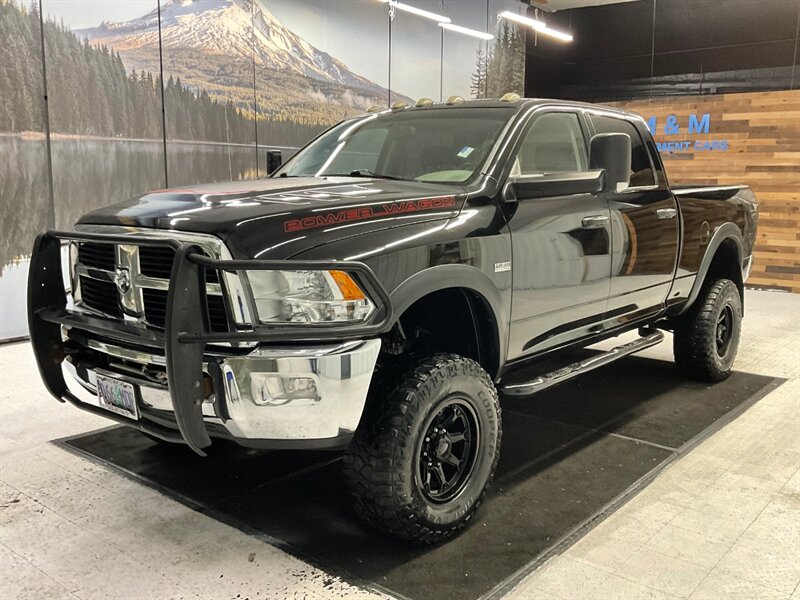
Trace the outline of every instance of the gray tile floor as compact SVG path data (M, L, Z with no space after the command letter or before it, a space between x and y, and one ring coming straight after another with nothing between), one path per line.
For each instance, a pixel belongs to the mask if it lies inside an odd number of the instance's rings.
M800 599L800 379L800 296L749 291L746 298L747 314L736 369L786 378L787 382L663 472L652 484L558 557L552 559L516 587L508 598L523 599L550 598L595 598ZM671 345L665 343L641 354L653 358L670 359Z
M376 597L310 566L270 545L192 510L152 490L49 444L49 440L106 426L109 422L56 403L43 390L27 343L0 346L0 598L361 598ZM666 470L652 484L578 542L522 581L508 596L514 598L782 598L800 600L800 296L749 291L746 298L747 316L737 369L782 377L790 380ZM647 351L646 356L669 359L671 349L667 343Z

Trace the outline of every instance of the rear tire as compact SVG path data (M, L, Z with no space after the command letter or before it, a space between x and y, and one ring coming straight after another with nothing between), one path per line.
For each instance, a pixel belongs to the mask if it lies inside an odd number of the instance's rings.
M498 461L501 436L501 417L497 392L488 374L475 361L453 354L436 354L415 362L411 368L401 370L380 389L374 390L377 395L344 457L344 474L358 515L374 526L399 538L422 544L434 544L452 537L468 523L484 498Z
M675 361L681 371L690 377L701 381L718 382L724 380L730 375L737 352L741 334L742 306L739 290L733 280L721 279L713 282L705 288L702 296L696 300L696 304L674 330L673 346Z

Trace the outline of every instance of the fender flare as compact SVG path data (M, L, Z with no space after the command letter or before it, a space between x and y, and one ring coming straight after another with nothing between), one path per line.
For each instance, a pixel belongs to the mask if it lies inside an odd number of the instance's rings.
M738 262L738 268L742 271L743 257L743 238L740 230L737 225L731 222L727 222L716 229L709 242L699 268L693 285L687 300L683 308L678 314L684 314L690 309L699 296L712 262L720 246L727 240L732 240L735 244L737 250Z
M476 293L485 301L494 317L498 351L498 375L505 364L509 331L509 315L499 290L486 273L474 267L462 264L448 264L430 267L407 278L390 293L393 311L393 324L417 301L433 292L455 288L463 288Z

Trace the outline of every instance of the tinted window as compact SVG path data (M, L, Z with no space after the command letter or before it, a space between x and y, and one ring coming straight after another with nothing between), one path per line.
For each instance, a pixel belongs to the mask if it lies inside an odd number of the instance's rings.
M321 136L296 154L278 174L289 176L313 176L363 174L373 173L401 179L437 182L466 182L482 166L505 124L514 114L515 108L467 108L448 107L439 109L419 110L412 109L382 113L343 122Z
M625 133L631 138L632 154L632 172L630 186L635 187L656 185L655 177L648 152L640 134L636 127L628 121L621 119L592 115L591 119L597 134L612 133Z
M586 171L588 163L585 143L577 115L573 113L549 113L536 118L525 136L514 166L514 174L527 175L566 172Z

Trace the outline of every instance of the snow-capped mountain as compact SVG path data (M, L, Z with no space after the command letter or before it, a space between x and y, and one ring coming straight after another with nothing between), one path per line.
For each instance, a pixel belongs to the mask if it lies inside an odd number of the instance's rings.
M252 0L161 0L161 35L166 58L171 48L184 52L190 50L228 59L241 59L252 60L254 54L257 66L278 71L287 71L316 80L340 84L379 97L386 98L387 90L350 70L344 63L315 47L282 24L260 2ZM142 55L141 50L158 47L158 9L141 17L124 23L103 22L96 28L77 30L76 34L94 43L105 44L124 54Z

